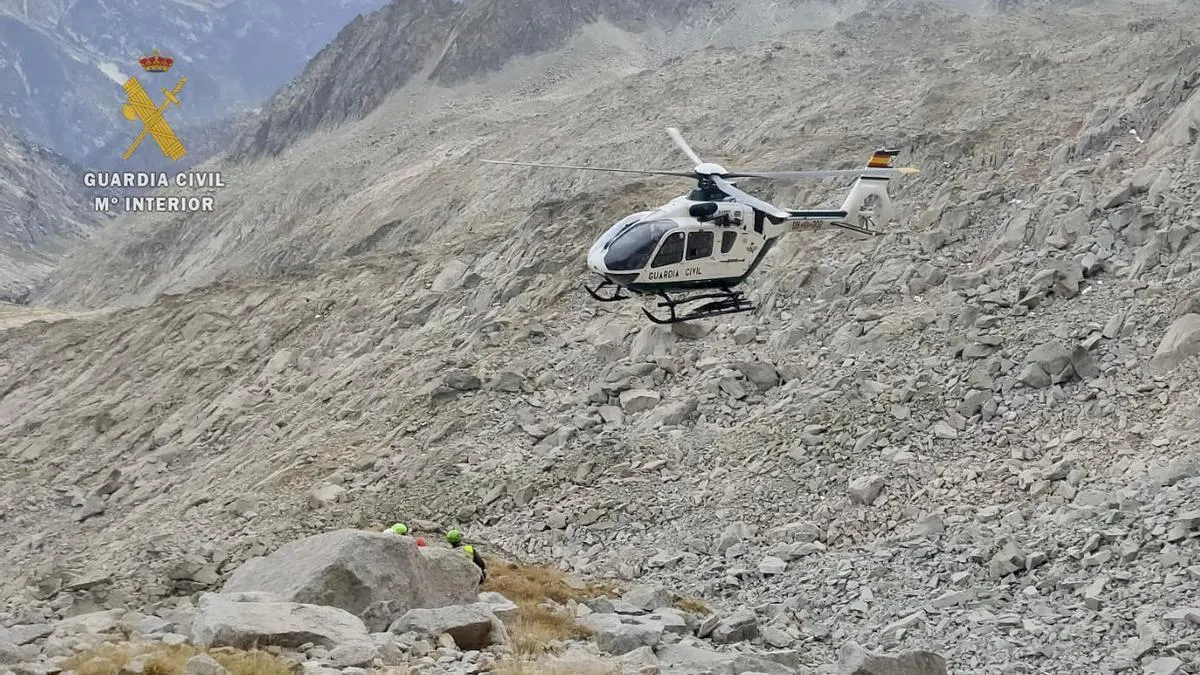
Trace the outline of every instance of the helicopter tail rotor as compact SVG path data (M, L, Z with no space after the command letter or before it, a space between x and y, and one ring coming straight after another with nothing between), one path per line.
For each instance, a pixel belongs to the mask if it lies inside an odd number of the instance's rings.
M881 178L865 175L855 181L841 208L846 213L845 222L867 228L876 223L886 223L890 221L893 214L892 202L888 190L891 175ZM869 169L898 171L902 173L914 173L917 169L905 170L892 167L900 151L880 149L874 152L866 164Z

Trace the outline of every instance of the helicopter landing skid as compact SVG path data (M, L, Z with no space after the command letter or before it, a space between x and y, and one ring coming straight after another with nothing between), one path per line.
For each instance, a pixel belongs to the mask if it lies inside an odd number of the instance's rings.
M621 287L607 279L605 279L594 288L588 287L585 283L584 288L592 298L599 302L615 302L630 299L632 296L621 294ZM610 287L614 289L609 296L603 296L598 293L602 290Z
M719 292L691 296L676 299L665 293L657 294L665 300L656 306L668 308L669 318L659 318L643 307L643 311L652 322L662 325L666 325L704 318L752 311L756 308L745 297L744 292L726 290ZM712 300L681 315L677 314L676 309L681 305L702 300Z

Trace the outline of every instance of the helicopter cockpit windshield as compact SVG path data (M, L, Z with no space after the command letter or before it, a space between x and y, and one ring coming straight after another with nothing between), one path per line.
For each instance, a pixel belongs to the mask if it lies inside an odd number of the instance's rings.
M604 264L607 269L615 272L638 271L645 267L662 237L677 227L673 220L653 220L642 222L632 226L613 240L609 246L604 258Z

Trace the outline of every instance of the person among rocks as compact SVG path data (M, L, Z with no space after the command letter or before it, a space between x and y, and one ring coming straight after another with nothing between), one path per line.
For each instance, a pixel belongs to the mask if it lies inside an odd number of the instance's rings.
M484 560L473 545L462 545L463 537L462 532L456 529L452 529L447 532L446 537L447 540L453 548L457 548L462 547L463 553L475 563L479 568L481 572L480 584L486 579L486 565Z

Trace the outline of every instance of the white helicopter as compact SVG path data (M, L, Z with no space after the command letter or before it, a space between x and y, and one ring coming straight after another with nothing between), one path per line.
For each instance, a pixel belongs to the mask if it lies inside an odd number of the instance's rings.
M789 231L805 230L830 225L869 235L882 234L872 229L877 219L887 224L892 212L887 186L891 178L919 172L916 168L893 166L899 150L875 150L864 169L754 172L730 171L719 165L702 161L673 126L666 132L694 164L694 171L641 170L494 160L481 160L488 163L545 168L590 170L685 177L697 180L696 189L654 210L634 213L618 221L593 244L587 256L588 267L604 279L594 288L584 287L595 300L607 303L629 299L634 295L655 295L663 299L657 305L670 311L666 319L642 309L654 323L666 324L754 310L754 306L736 288L752 274L781 235ZM857 177L839 210L783 209L743 192L728 179L755 178L778 180L824 179L840 177ZM707 302L679 316L677 307L703 300ZM877 208L864 208L873 196L878 201ZM606 296L599 293L605 287L614 289Z

